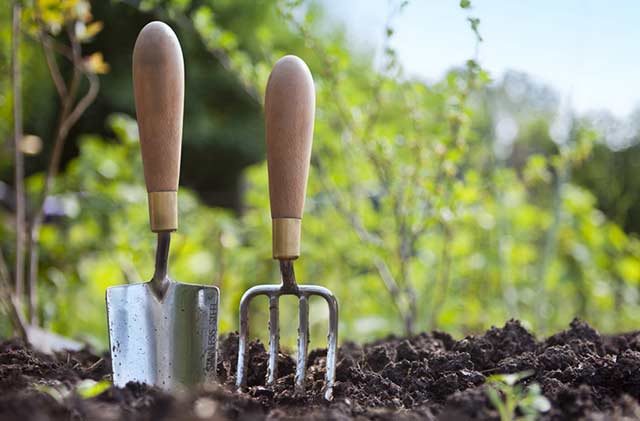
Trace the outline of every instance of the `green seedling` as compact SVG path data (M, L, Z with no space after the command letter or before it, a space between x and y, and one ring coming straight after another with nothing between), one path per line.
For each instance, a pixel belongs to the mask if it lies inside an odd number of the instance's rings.
M99 395L111 387L111 382L107 380L96 381L89 379L85 379L76 384L75 389L76 393L84 399L89 399Z
M45 393L54 398L57 402L61 403L73 394L75 393L83 399L90 399L102 393L111 386L111 382L107 380L97 381L86 379L79 382L71 389L70 389L60 382L54 382L47 384L40 384L34 385L34 389L41 393Z
M60 382L54 381L56 382L49 382L45 384L37 384L33 385L33 389L41 393L47 394L60 404L70 395L69 389Z
M551 405L547 398L543 395L540 386L536 383L532 383L526 388L519 382L524 379L532 375L533 371L527 371L523 372L510 374L499 374L491 376L487 379L487 383L486 392L493 406L498 410L501 421L532 421L538 418L538 414L546 412L550 409ZM517 411L521 414L523 415L518 416Z

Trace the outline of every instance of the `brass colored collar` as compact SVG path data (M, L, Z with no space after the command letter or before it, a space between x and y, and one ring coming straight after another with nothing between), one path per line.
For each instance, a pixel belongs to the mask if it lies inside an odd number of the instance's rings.
M177 191L162 191L158 192L149 192L148 195L151 231L155 232L174 231L178 229L178 216L177 195Z
M289 260L298 258L300 255L301 219L293 218L272 218L272 233L273 259L285 259Z

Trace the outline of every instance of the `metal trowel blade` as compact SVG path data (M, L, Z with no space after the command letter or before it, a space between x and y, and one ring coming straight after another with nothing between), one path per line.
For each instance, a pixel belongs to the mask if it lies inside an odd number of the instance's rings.
M140 382L167 390L174 390L208 382L216 378L219 292L218 287L186 284L170 281L167 290L159 299L149 283L119 286L107 288L106 300L114 385L123 387L130 382Z

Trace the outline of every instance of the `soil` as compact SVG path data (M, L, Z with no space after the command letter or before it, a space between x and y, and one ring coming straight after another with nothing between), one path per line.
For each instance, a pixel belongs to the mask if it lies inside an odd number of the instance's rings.
M170 395L139 384L131 384L122 389L111 387L96 396L83 399L73 391L82 379L102 380L110 378L110 362L107 356L98 356L88 350L47 356L33 351L15 339L0 343L0 419L45 420L152 420L171 419L202 420L296 419L375 420L389 419L452 420L498 420L500 416L487 397L485 380L493 374L529 371L533 374L522 381L524 387L537 382L551 404L551 409L540 417L545 420L587 419L595 420L640 418L640 332L609 336L601 335L584 322L573 320L568 329L539 342L517 321L511 320L501 328L493 327L483 334L458 340L443 332L424 333L413 337L391 337L363 345L346 342L340 349L334 402L327 403L321 398L326 350L314 350L309 354L308 387L303 396L293 393L294 361L286 352L279 355L279 378L273 390L264 386L268 357L263 344L254 341L250 347L250 373L247 391L240 393L233 390L237 352L237 335L231 334L220 338L219 386L212 385L187 394Z

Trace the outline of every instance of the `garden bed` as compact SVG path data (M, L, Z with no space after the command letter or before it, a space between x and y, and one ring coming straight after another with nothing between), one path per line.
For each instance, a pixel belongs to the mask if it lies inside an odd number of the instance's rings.
M6 341L0 345L0 419L68 420L73 419L101 420L110 419L295 419L303 416L309 419L498 419L498 413L487 396L485 380L489 376L499 373L533 372L523 383L538 383L551 404L551 409L542 415L542 419L607 419L615 417L640 417L640 332L603 337L585 323L575 320L568 329L539 342L516 321L510 321L502 328L491 328L482 335L455 340L446 333L436 332L408 338L391 337L364 345L345 343L340 350L334 403L326 404L322 399L324 350L312 351L309 357L308 388L304 397L293 394L294 359L282 353L279 360L279 379L273 391L263 386L268 357L262 344L255 342L250 345L249 389L243 394L233 392L237 347L237 335L228 335L220 339L219 379L223 386L212 386L193 393L170 396L154 389L132 384L123 389L110 387L98 394L76 392L82 379L100 381L108 378L110 370L108 358L97 356L88 351L60 354L54 357L40 354L26 348L18 341Z

